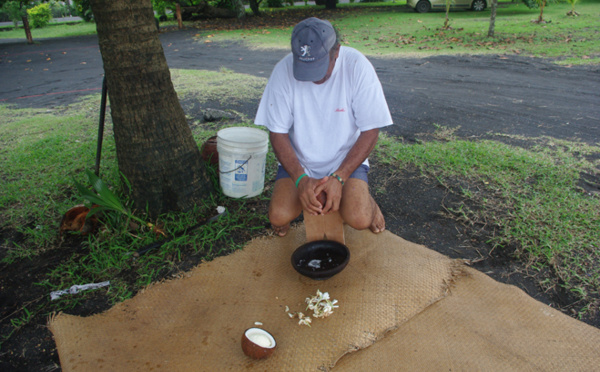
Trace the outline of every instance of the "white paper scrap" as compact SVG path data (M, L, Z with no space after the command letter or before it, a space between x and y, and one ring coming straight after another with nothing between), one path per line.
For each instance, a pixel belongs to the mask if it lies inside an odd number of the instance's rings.
M107 281L99 283L93 283L81 285L73 285L68 289L64 290L54 291L50 293L51 300L55 300L66 294L76 294L82 291L87 290L95 289L103 287L110 285L110 281Z

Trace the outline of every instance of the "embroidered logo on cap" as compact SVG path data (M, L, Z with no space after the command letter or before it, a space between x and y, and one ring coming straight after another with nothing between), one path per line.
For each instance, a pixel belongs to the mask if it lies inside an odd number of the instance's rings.
M316 59L310 55L311 46L307 45L305 45L300 47L300 51L301 53L298 58L299 58L300 61L307 62L313 61Z
M308 45L303 45L305 46L301 46L300 51L301 49L301 57L310 56L310 46Z

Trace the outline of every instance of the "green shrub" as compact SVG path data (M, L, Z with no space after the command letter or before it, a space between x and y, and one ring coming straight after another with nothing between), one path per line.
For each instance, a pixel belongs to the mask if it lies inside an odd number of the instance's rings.
M537 4L536 0L522 0L522 1L527 7L531 9L536 8L538 8L538 4Z
M93 14L91 9L90 0L73 0L73 9L75 14L80 17L86 22L91 22L94 18Z
M170 6L170 5L167 1L163 0L152 0L152 6L157 16L162 17L166 17L166 11Z
M28 15L31 28L41 28L47 25L52 17L52 14L50 8L50 4L44 3L36 6L32 8L27 10Z
M267 7L272 8L279 8L283 7L283 0L267 0L267 4L266 2Z
M71 14L70 8L65 3L57 1L58 0L50 0L49 2L52 15L53 18L60 18L68 16Z

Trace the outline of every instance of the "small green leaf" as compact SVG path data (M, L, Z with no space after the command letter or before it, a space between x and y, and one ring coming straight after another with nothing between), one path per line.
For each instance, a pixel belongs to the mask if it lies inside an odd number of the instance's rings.
M91 208L87 215L86 214L86 219L89 218L95 214L96 214L105 210L110 210L110 208L108 208L100 206L101 207L95 207Z

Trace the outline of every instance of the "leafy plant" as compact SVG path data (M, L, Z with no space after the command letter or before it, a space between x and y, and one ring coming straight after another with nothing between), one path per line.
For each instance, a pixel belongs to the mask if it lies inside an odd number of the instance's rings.
M91 9L90 0L73 0L73 2L75 13L85 21L87 22L91 22L94 18L93 14Z
M32 312L30 312L27 308L23 308L23 315L19 318L15 318L11 319L11 323L15 328L19 328L26 324L30 321L33 316Z
M44 3L33 7L33 8L26 10L29 17L31 26L33 28L40 28L45 27L49 23L52 18L52 13L50 8L50 4Z
M159 17L162 16L166 16L166 9L172 9L172 2L163 0L152 0L152 3L153 9Z
M579 12L578 14L575 10L575 4L579 1L577 0L567 0L567 1L571 6L571 10L565 14L569 15L567 16L579 16Z
M87 215L88 218L102 211L114 211L127 216L127 217L151 228L155 227L152 224L145 221L136 216L124 206L120 200L101 179L89 170L85 170L86 174L91 185L95 192L82 185L74 180L76 187L84 199L91 204L90 212Z
M534 0L540 9L540 13L538 18L536 22L535 20L534 23L542 24L547 22L543 19L543 15L545 7L547 6L549 1L548 0ZM551 3L552 1L552 0L550 1Z

